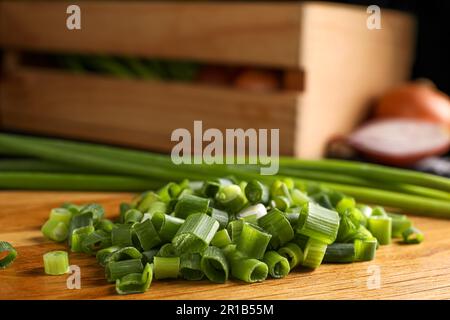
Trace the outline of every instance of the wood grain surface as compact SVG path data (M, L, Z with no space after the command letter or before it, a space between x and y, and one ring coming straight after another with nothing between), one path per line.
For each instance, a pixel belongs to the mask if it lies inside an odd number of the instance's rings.
M44 239L40 231L40 227L48 216L50 209L66 201L78 203L98 202L105 206L109 218L117 216L119 202L130 200L133 195L121 193L16 192L0 191L0 239L11 243L18 249L18 259L8 268L0 271L0 299L450 299L450 221L416 217L412 217L415 224L424 231L427 240L419 245L402 245L397 243L379 248L375 261L342 265L323 265L315 271L297 270L282 280L271 280L251 285L232 280L224 284L213 284L207 281L191 282L182 280L166 281L154 281L149 291L144 294L121 296L115 294L114 286L105 281L103 268L97 264L95 258L87 255L70 253L70 263L81 267L81 290L70 290L65 286L68 275L58 276L45 276L43 269L42 255L46 252L58 249L66 249L65 244L56 244ZM369 289L367 285L372 283L373 272L377 267L380 272L380 288Z

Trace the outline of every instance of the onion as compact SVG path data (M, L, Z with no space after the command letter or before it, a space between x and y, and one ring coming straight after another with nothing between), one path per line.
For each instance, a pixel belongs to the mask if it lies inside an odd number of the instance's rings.
M378 162L390 165L405 166L413 164L420 160L429 156L443 154L449 150L450 142L450 137L446 127L433 123L419 120L409 119L389 119L385 120L380 120L369 123L363 126L351 134L348 139L349 144L366 156Z
M384 95L377 104L375 108L375 118L412 118L434 122L442 124L450 129L450 98L442 92L441 92L428 83L420 82L411 82L399 86L391 90Z
M280 80L278 76L275 72L263 70L253 69L246 69L238 74L234 81L234 86L241 89L258 92L265 92L278 90L280 87Z

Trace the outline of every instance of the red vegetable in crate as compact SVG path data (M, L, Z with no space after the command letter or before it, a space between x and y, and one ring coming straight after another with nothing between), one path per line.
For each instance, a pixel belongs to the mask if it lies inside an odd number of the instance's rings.
M202 66L198 74L197 79L199 82L208 84L213 85L226 86L230 84L236 72L234 68L230 67L222 66L216 66L213 65L209 66Z
M280 87L280 80L277 74L274 72L264 70L252 69L246 69L238 74L234 81L234 86L240 89L259 92L266 92L278 90Z
M442 154L448 151L450 146L450 137L447 129L443 126L434 123L412 119L389 119L375 121L363 126L350 135L348 140L350 145L368 157L381 163L402 166L410 165L424 158L429 156Z
M432 84L422 81L418 81L404 84L395 88L388 92L380 99L375 108L375 117L380 118L413 118L440 123L450 128L450 98L442 92L436 89Z

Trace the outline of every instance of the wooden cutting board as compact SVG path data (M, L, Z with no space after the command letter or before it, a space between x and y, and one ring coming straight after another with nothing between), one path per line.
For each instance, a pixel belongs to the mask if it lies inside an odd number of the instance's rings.
M251 285L232 280L224 284L214 284L207 281L191 282L182 280L166 281L154 281L149 291L144 294L121 296L115 294L114 286L105 281L103 268L98 265L94 257L81 254L70 253L70 264L79 266L81 270L81 289L67 289L66 282L68 275L58 276L48 276L44 274L42 256L46 251L67 249L65 244L55 244L43 238L39 229L48 216L50 209L66 201L77 203L97 202L102 204L108 212L107 216L113 218L117 215L119 202L130 201L133 195L121 193L78 193L56 192L0 192L0 240L7 241L17 248L18 258L9 268L0 270L0 299L450 299L450 220L443 220L413 217L413 221L426 235L426 241L419 245L402 245L397 243L379 248L375 261L338 265L323 265L315 271L299 270L280 280L271 280ZM378 283L376 277L377 272L380 276Z

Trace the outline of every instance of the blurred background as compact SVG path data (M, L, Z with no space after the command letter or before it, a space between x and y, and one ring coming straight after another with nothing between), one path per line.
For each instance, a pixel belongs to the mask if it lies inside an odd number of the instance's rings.
M450 176L450 166L448 161L450 114L449 21L450 5L445 1L306 1L157 1L14 1L0 0L0 38L1 56L0 91L0 130L99 142L168 153L172 147L171 132L178 128L192 129L194 120L202 120L204 128L280 129L280 150L281 154L307 158L324 157L354 159L417 169ZM81 10L81 30L70 30L66 27L67 7L76 3ZM367 28L367 7L374 4L381 7L381 30Z

